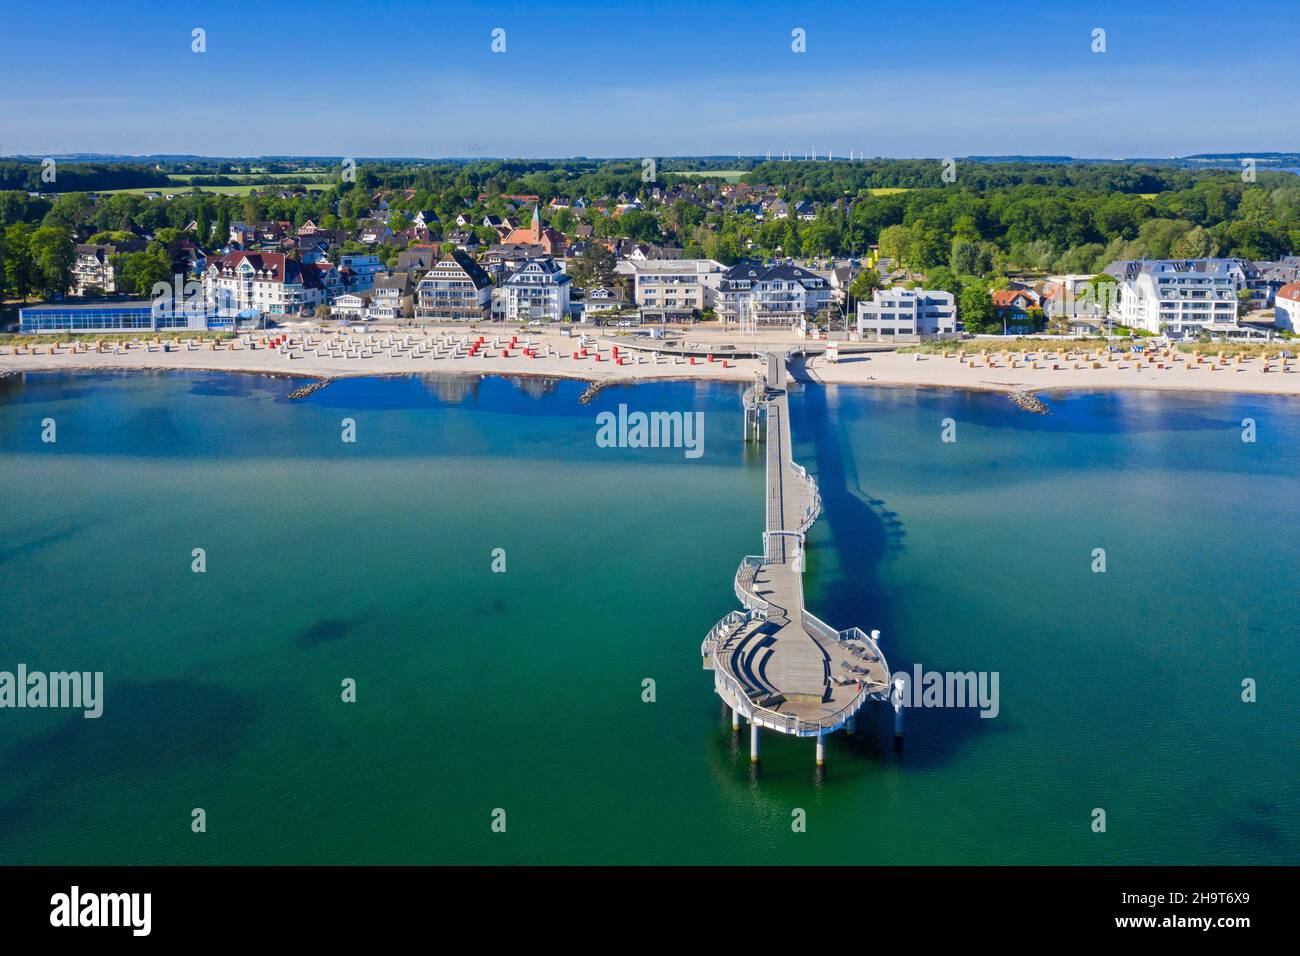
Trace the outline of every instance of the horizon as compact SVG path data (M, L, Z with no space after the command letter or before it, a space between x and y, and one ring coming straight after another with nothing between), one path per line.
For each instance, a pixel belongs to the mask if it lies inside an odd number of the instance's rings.
M165 152L143 153L105 153L89 151L72 151L59 153L0 153L0 161L37 163L46 158L76 162L141 162L145 161L246 162L324 161L337 162L350 158L358 162L403 163L439 163L516 162L557 164L567 162L640 162L644 157L632 154L522 155L441 155L437 156L373 155L348 156L324 154L206 154ZM1250 158L1267 162L1276 159L1300 159L1300 150L1239 150L1230 152L1198 153L1164 156L1083 156L1048 154L953 154L952 159L978 163L1119 164L1202 162L1208 167L1215 163ZM792 156L738 155L734 161L752 163L791 161L796 162L939 162L948 157L913 155L827 155L819 153L815 159L805 155ZM656 154L656 161L693 161L724 162L732 159L728 154L701 153L697 154ZM664 170L668 174L683 174L690 170Z
M103 9L75 0L58 5L60 60L74 67L50 71L40 43L13 46L10 90L0 103L0 156L357 157L456 160L486 152L494 158L755 157L809 149L884 158L1047 156L1113 161L1235 151L1268 128L1279 152L1300 151L1300 105L1279 96L1271 59L1242 57L1266 28L1270 44L1283 51L1300 38L1292 10L1278 1L1253 5L1249 17L1223 18L1220 5L1191 0L1173 17L1107 1L1050 10L1018 0L994 10L962 0L923 9L873 11L838 1L809 11L787 3L717 3L707 9L673 0L652 7L614 4L594 14L567 0L538 9L516 1L413 10L386 0L359 9L330 0L314 4L310 21L289 7L259 9L252 44L246 15L240 10L162 11L136 4ZM319 21L366 29L374 38L339 59L302 27ZM12 36L46 34L50 7L11 11ZM204 53L192 52L194 28L204 29ZM504 30L505 52L491 52L495 29ZM792 50L795 29L804 30L805 53ZM1105 30L1105 52L1094 52L1096 29ZM114 59L123 48L146 54Z

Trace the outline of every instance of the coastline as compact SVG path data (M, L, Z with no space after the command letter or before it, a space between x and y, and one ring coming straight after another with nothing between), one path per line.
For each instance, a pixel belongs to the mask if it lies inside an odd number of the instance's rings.
M329 382L336 379L437 374L561 379L598 383L634 384L640 381L749 381L761 370L759 359L724 357L723 349L741 347L800 349L807 343L797 341L731 342L700 346L701 352L716 346L714 361L657 353L643 341L624 345L605 338L587 346L588 356L573 358L577 341L550 333L529 335L531 357L522 347L487 349L474 357L382 352L363 358L328 357L298 348L285 353L269 347L212 350L198 345L167 351L140 344L118 354L58 347L52 355L44 345L41 354L0 353L0 375L24 372L109 371L185 371L230 372ZM952 389L979 392L1067 393L1073 391L1131 390L1300 396L1300 371L1293 360L1285 372L1274 362L1266 373L1260 359L1209 369L1209 362L1176 361L1159 368L1125 354L1095 369L1076 362L1053 370L1050 360L1035 368L1021 360L1014 368L1004 360L991 367L979 360L973 368L954 356L886 351L843 353L835 364L819 353L796 361L796 374L823 385ZM614 361L614 348L619 348L624 364Z

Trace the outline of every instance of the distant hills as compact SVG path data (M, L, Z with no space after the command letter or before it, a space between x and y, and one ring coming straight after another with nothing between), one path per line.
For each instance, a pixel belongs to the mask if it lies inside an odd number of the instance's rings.
M1238 167L1242 159L1254 159L1259 167L1300 167L1300 152L1261 151L1257 152L1204 153L1178 157L1078 157L1055 155L1012 154L1004 155L973 155L955 158L984 163L1090 164L1143 164L1194 168L1222 166ZM345 157L324 155L203 156L194 154L158 154L136 155L101 153L51 154L58 161L96 163L162 164L229 162L264 162L314 164L339 162ZM489 160L532 159L543 161L640 159L640 157L507 157L491 156L473 157L355 156L357 162L374 161L394 163L469 162L479 159ZM766 160L765 154L746 156L706 155L659 157L660 161L676 161L760 163ZM23 155L0 156L4 160L23 162L38 162L46 156ZM873 159L934 158L930 157L882 157ZM848 158L839 155L837 162Z

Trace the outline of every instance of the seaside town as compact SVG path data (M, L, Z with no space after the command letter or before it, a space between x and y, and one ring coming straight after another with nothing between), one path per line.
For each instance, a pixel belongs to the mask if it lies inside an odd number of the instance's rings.
M1183 342L1275 341L1293 336L1300 318L1300 258L1293 247L1300 187L1284 182L1245 184L1228 172L1164 173L1174 188L1163 194L1109 193L1095 211L1070 208L1105 186L1061 181L1080 196L1056 209L1067 239L1112 238L1111 242L1054 243L1028 221L1052 195L1032 196L1025 223L982 224L994 214L1009 219L999 192L1038 178L1032 164L1002 170L998 183L929 187L919 161L866 163L827 155L814 160L757 163L750 173L667 173L645 180L626 162L569 172L560 161L512 178L496 164L447 164L434 172L485 186L473 196L456 187L383 187L395 173L364 175L344 165L328 187L249 188L243 198L206 191L198 174L187 189L57 192L35 189L0 193L6 301L25 334L233 331L279 327L402 326L498 322L534 327L571 323L624 328L703 325L733 331L779 330L801 338L906 343L963 335L1158 335ZM856 196L823 201L799 196L834 192L809 186L823 167L852 186L887 175L916 187L858 188ZM534 181L561 185L568 181L626 187L596 194L514 193L500 187ZM1035 236L1002 250L998 231ZM135 168L107 166L95 171L118 179ZM228 173L209 177L215 183L239 181ZM30 164L12 163L8 181Z
M1300 256L1294 254L1300 210L1293 172L1260 171L1258 182L1219 168L1074 167L1050 168L1055 187L1034 163L976 165L963 185L946 185L943 164L815 155L801 160L749 160L747 169L654 171L654 161L486 162L314 166L248 161L203 165L64 164L61 175L76 182L178 180L175 189L42 190L36 163L10 162L5 173L35 188L0 192L4 279L12 333L0 346L3 367L172 365L318 375L453 370L502 371L599 379L618 376L750 376L764 348L783 347L819 356L822 380L1003 388L1132 383L1125 370L1184 368L1233 366L1255 376L1145 376L1145 385L1289 392L1293 367L1288 346L1300 320ZM1081 361L1049 361L1051 343L1064 343ZM936 345L959 364L928 362ZM1222 353L1243 344L1262 346L1241 356Z

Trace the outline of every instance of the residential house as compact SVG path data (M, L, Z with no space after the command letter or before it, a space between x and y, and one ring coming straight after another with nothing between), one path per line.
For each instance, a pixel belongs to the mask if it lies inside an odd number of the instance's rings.
M1004 290L994 290L991 295L998 320L1003 326L1005 332L1019 334L1038 331L1042 321L1042 312L1040 300L1037 294L1030 289L1013 288Z
M528 243L491 245L480 259L481 266L494 278L501 280L527 261L546 257L545 250L539 245Z
M1276 293L1274 298L1275 314L1275 325L1278 330L1294 333L1300 333L1300 282L1293 282L1281 287Z
M369 317L369 309L373 294L369 291L363 292L347 292L338 296L330 306L332 316L345 321L356 321L363 320Z
M412 284L410 274L402 271L376 278L372 291L368 317L380 321L397 321L410 318L414 315L411 305Z
M375 282L377 275L383 272L384 268L379 256L374 254L344 254L339 257L340 270L346 270L347 284L351 291L362 291L372 288Z
M604 287L598 287L586 291L582 304L584 315L594 316L624 309L627 303L619 291Z
M431 244L422 244L412 246L398 254L395 267L396 271L402 271L418 275L433 267L440 257L439 246Z
M472 230L458 229L447 233L445 240L453 245L460 251L472 253L479 248L479 241L477 235Z
M357 241L363 244L370 245L384 244L393 237L393 232L384 221L373 218L369 218L358 221Z

